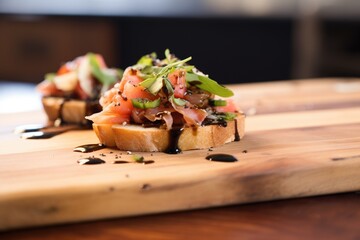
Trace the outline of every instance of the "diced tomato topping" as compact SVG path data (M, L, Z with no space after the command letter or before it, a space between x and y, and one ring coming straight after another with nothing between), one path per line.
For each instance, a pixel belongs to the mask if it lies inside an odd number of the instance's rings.
M175 71L169 74L168 77L171 83L174 88L174 96L177 98L184 98L184 97L186 90L186 80L185 76L186 72L183 70L175 70Z
M146 89L138 84L143 81L143 79L137 75L137 71L132 69L130 69L126 71L120 83L119 88L119 89L123 95L124 96L129 99L138 98L144 98L150 100L154 100L157 98L149 92L145 90Z
M236 107L234 102L232 101L234 100L229 99L227 100L225 101L227 101L227 105L225 106L221 106L215 107L216 111L219 112L235 112L237 111L237 107Z
M61 66L57 72L57 75L61 75L67 73L71 71L68 67L67 64L65 64Z

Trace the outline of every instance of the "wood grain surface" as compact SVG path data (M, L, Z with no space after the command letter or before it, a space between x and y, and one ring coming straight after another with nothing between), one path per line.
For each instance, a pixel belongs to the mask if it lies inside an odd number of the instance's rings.
M359 225L360 221L360 193L347 193L342 194L258 203L231 206L181 212L160 214L137 217L129 217L83 223L9 231L0 234L1 240L40 240L44 239L63 240L82 240L95 239L99 240L114 239L172 239L176 240L191 239L206 239L210 240L221 239L228 239L232 240L243 239L259 240L268 239L284 240L293 239L325 239L329 240L348 239L360 239Z
M360 190L360 172L360 81L356 79L326 79L310 80L238 85L231 86L237 94L235 100L238 105L247 114L245 139L211 150L189 151L179 155L167 155L162 153L144 154L145 159L155 160L154 164L147 165L135 164L111 164L118 154L124 160L129 160L130 156L123 152L107 149L89 154L72 153L72 147L82 144L96 142L96 138L92 131L70 131L47 140L21 140L11 130L19 124L44 121L44 117L41 113L27 114L16 114L1 116L0 201L0 229L5 229L89 220L218 206L241 203L255 202ZM205 161L205 156L215 153L231 153L240 160L235 163L222 163ZM99 154L108 163L95 166L78 166L76 160L82 157Z

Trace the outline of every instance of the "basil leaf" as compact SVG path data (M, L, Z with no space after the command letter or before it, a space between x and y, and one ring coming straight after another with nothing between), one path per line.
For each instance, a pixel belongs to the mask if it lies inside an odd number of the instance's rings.
M225 87L220 85L215 81L205 76L187 72L186 75L186 81L189 83L194 82L198 88L199 88L209 92L222 97L230 97L234 95L234 93L229 89Z
M91 53L90 53L86 55L88 56L92 74L105 86L109 86L114 83L115 83L117 79L116 76L107 74L103 71L102 70L99 65L95 54Z

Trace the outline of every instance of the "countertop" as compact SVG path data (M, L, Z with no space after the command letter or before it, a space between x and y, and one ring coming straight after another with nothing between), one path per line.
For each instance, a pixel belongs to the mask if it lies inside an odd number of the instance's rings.
M356 190L348 193L327 194L322 196L302 197L294 199L280 200L193 210L127 217L68 224L13 230L0 233L0 239L151 239L297 239L360 239L360 195ZM311 79L295 81L281 81L277 82L233 85L230 87L241 93L235 100L251 121L248 127L249 131L267 131L271 129L283 129L297 127L291 120L306 113L313 113L314 118L310 120L309 126L302 127L299 131L310 131L318 126L316 116L325 112L331 113L344 110L344 122L334 122L329 113L329 124L355 126L360 123L358 117L346 111L360 108L360 79L336 79ZM5 140L16 126L27 122L32 123L43 120L45 116L38 107L26 109L21 108L5 111L3 107L0 116L0 139ZM277 124L277 119L283 117L285 113L291 113L287 124ZM256 124L270 118L275 119L266 126ZM31 99L38 98L30 85L28 91L33 94ZM352 161L359 161L354 154ZM16 96L16 87L11 91ZM354 138L358 137L359 133L354 132ZM0 103L3 104L5 100L0 98ZM1 153L8 151L1 148Z

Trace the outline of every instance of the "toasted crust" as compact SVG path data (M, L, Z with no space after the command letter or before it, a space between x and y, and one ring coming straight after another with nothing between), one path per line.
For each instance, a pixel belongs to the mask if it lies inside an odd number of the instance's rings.
M50 124L54 123L57 119L61 118L63 122L67 123L84 125L88 123L88 120L85 119L85 116L90 115L101 110L101 106L98 103L98 101L88 101L71 99L67 99L59 97L43 97L42 100L43 107L48 117L49 123Z
M171 143L175 139L171 139L170 131L163 129L151 127L152 128L146 128L139 125L134 125L130 124L124 125L98 124L93 124L93 128L101 143L109 147L116 147L121 150L149 152L166 151ZM178 142L178 146L181 150L202 149L220 146L235 140L236 127L240 138L244 137L244 122L245 118L244 114L239 113L234 121L228 121L226 127L218 125L208 125L195 128L191 127L185 127L181 133Z

